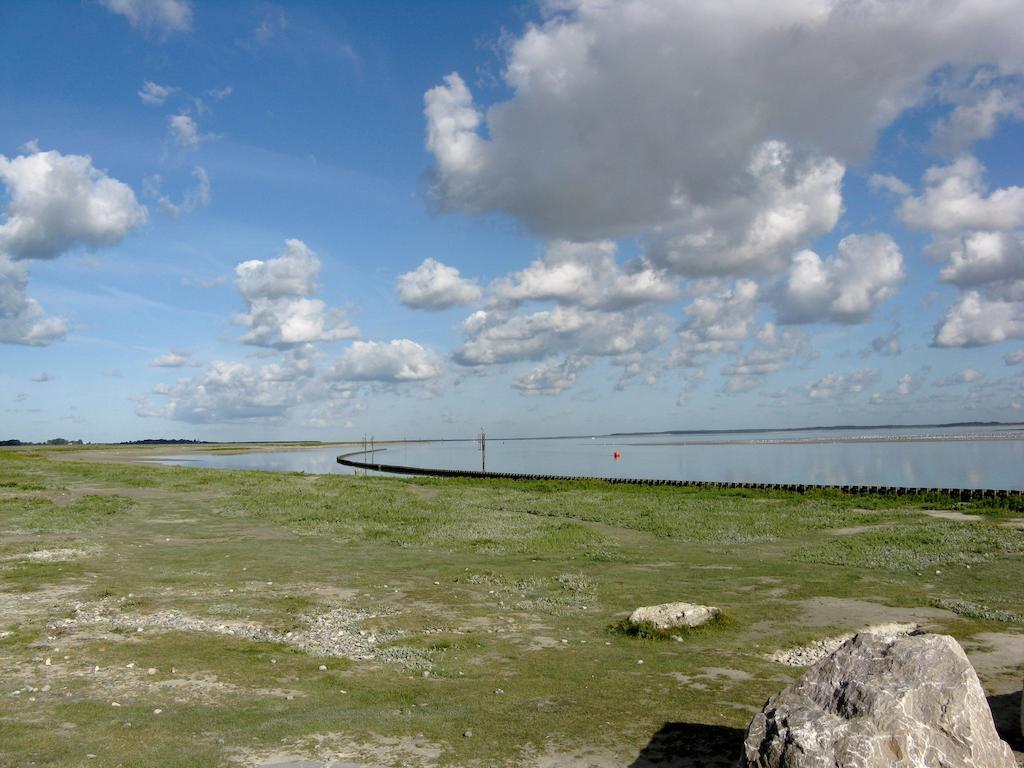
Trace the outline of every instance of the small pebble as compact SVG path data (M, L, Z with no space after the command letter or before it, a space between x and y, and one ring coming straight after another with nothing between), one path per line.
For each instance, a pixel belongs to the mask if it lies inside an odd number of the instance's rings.
M496 688L494 691L495 694L504 694L504 690L500 688Z
M327 671L327 666L323 664L319 665L319 671Z
M44 665L46 666L50 666L51 664L51 660L48 656L45 660Z
M641 659L637 661L637 664L641 665L644 664L644 660Z
M121 705L117 702L112 702L111 705L113 707L120 707Z
M473 734L472 730L468 729L464 731L463 736L466 738L471 738Z
M158 715L162 713L162 709L156 708L158 709L154 709L153 712L154 715Z
M154 675L158 672L156 668L148 668L147 670L147 674L150 675Z

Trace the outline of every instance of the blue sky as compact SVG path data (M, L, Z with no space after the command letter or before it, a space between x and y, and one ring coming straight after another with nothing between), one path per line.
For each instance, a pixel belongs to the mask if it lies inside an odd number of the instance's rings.
M637 0L524 3L439 2L238 4L158 0L84 0L80 3L9 2L0 7L0 88L0 438L114 440L162 437L245 439L466 436L480 428L508 436L652 429L1021 419L1024 396L1024 18L1020 2L911 0L903 3Z

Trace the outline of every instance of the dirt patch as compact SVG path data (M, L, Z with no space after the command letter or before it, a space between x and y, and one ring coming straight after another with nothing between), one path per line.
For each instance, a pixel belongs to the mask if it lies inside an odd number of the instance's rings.
M1024 665L1024 633L1009 633L983 632L964 640L961 644L979 675L986 684L999 692L1013 691L1020 687L1021 677L1021 670Z
M36 550L22 553L18 553L0 557L0 561L12 561L47 562L64 562L74 560L95 553L95 550L64 548Z
M955 511L947 510L933 510L925 509L920 511L927 515L935 518L949 521L966 522L979 521L985 519L980 515L967 514Z
M379 647L400 637L398 632L374 633L359 627L365 620L382 616L385 612L372 613L348 608L335 608L327 612L307 617L304 629L292 632L278 632L258 624L235 621L216 621L187 615L179 611L169 610L146 614L122 613L119 606L125 599L107 598L96 602L78 602L73 605L73 617L53 621L47 626L53 632L73 632L82 627L102 627L124 631L179 631L228 636L262 642L278 643L291 646L317 657L338 657L360 660L396 661L413 668L429 668L430 664L423 656L408 649Z
M414 768L429 768L437 764L443 752L443 746L423 739L410 737L398 738L379 736L366 740L357 740L344 734L330 733L306 736L274 751L259 751L238 747L227 750L227 757L230 762L245 766L255 766L259 768L379 768L383 766L398 765Z
M828 529L825 532L830 535L842 537L855 535L871 531L892 527L892 524L871 524L867 525L863 525L846 527L842 528Z
M802 623L809 626L836 627L847 627L851 631L864 626L889 623L916 623L926 627L931 623L949 621L956 618L955 614L949 611L931 607L917 606L911 608L887 606L873 601L848 598L822 597L814 597L799 602L803 612Z
M997 524L1001 527L1017 529L1024 529L1024 519L1016 519L1014 520L1002 521Z

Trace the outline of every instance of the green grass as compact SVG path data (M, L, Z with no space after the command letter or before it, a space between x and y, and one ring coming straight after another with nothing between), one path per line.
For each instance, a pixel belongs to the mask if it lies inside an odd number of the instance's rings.
M961 504L946 497L876 497L577 483L368 478L207 470L125 462L157 449L0 449L0 660L6 675L0 691L0 765L73 766L209 766L248 764L273 754L378 765L509 766L537 764L542 753L564 765L582 748L603 749L612 765L630 765L665 723L685 723L736 743L752 714L796 672L764 659L766 653L853 628L845 607L940 612L932 625L965 640L979 633L1014 632L1024 608L1018 577L1024 532L1000 525L1018 513L1006 505ZM389 638L381 647L397 662L314 657L287 643L257 642L223 633L131 629L132 618L172 613L212 624L255 624L278 633L303 632L310 618L339 607L369 612L359 630ZM678 600L718 605L729 619L660 643L660 633L619 623L636 607ZM104 606L119 620L112 626L61 627L79 603ZM919 510L941 508L982 514L985 519L967 524L936 520ZM737 754L723 747L705 760L705 765L733 765ZM63 561L30 556L43 552L70 551ZM828 615L809 612L824 599L836 605ZM1000 672L1019 681L1020 666Z

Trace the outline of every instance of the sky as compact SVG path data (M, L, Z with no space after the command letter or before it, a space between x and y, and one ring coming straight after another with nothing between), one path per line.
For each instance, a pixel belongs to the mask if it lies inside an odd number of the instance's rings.
M625 431L1024 419L1024 2L1020 0L612 0L248 3L177 0L8 0L0 5L0 251L0 439L114 441L157 437L220 440L401 438L589 434Z

